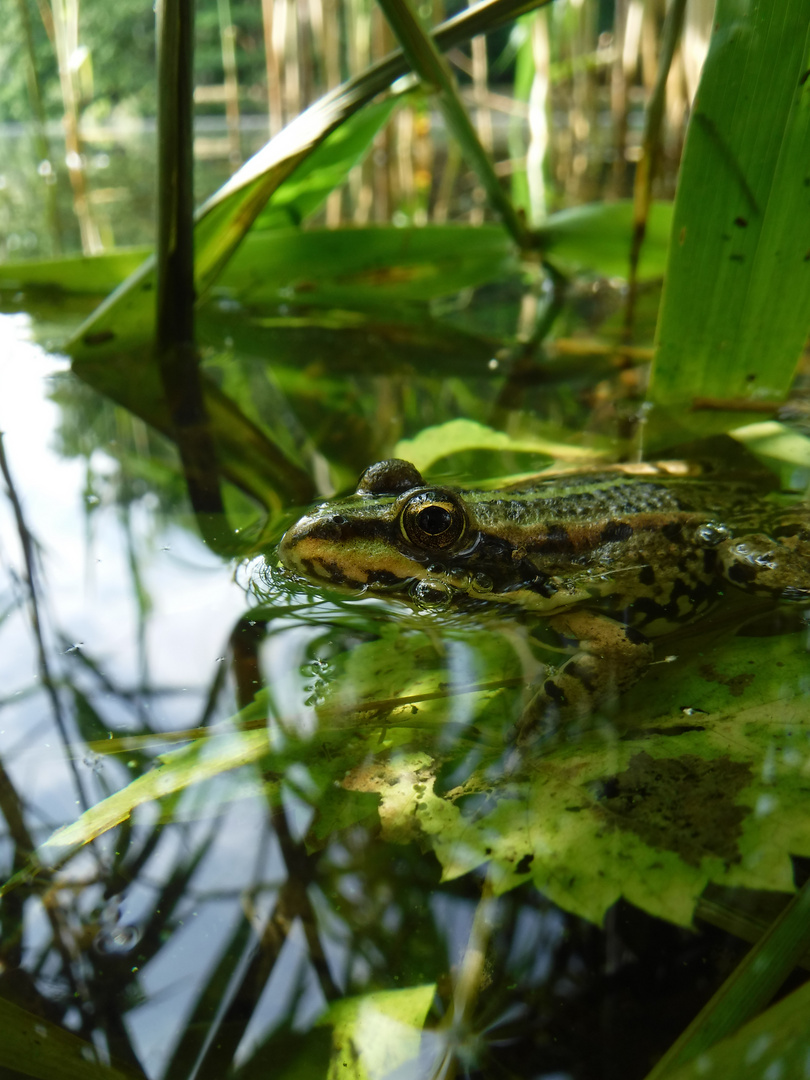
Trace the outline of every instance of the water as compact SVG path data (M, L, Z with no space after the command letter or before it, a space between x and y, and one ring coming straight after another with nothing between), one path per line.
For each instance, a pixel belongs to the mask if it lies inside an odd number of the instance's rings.
M0 421L10 486L0 503L2 573L0 774L0 878L25 869L30 850L116 792L130 793L130 804L103 822L87 815L84 834L42 852L42 869L3 898L0 997L25 1010L21 1032L43 1030L53 1046L65 1027L101 1060L152 1078L332 1075L359 1053L368 1076L436 1077L446 1056L462 1076L641 1077L745 951L746 944L719 931L685 929L705 881L731 877L786 891L794 871L778 837L802 835L774 800L773 777L800 809L807 758L806 701L795 672L806 672L807 632L739 639L723 653L723 625L672 646L679 664L657 664L621 706L626 732L607 714L533 758L521 757L508 740L529 683L562 654L527 621L474 611L449 620L431 595L417 608L295 583L275 569L274 541L302 509L287 496L269 516L243 491L226 487L227 528L213 544L202 540L172 445L143 419L150 403L134 392L129 409L112 402L128 371L106 366L108 398L38 342L60 340L82 315L30 294L0 319L3 394ZM519 381L519 405L508 376L488 365L494 342L479 331L490 307L505 321L520 308L513 282L407 322L388 317L333 326L302 299L246 309L214 299L201 314L204 369L241 410L236 427L247 446L248 418L307 463L323 494L350 482L400 436L462 416L502 424L585 416L575 370ZM768 875L736 861L750 777L747 753L762 789L750 786L761 832L747 832L749 851L768 850ZM484 475L495 460L521 472L528 455L464 451L450 460L447 471ZM692 762L714 738L739 755L704 775ZM644 789L662 798L642 821L627 808ZM689 786L655 757L674 745ZM745 725L735 724L734 703L747 708ZM745 696L766 682L765 698Z
M74 212L61 124L50 124L47 134L50 155L42 160L30 129L22 125L0 125L2 154L0 170L0 256L5 261L48 257L60 251L66 253L81 250L78 221ZM156 168L155 121L134 120L129 124L84 129L82 151L88 193L89 213L105 249L154 243ZM195 177L196 201L202 202L227 180L234 168L226 156L198 156ZM266 120L258 118L244 118L240 130L241 149L245 158L257 151L267 138ZM223 122L214 118L199 118L195 127L200 139L221 139L226 134ZM48 208L50 198L55 197L56 224L52 220Z

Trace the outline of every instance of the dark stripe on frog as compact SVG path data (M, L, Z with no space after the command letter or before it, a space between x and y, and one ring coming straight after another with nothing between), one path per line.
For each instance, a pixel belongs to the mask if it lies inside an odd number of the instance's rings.
M531 554L584 554L595 551L601 546L612 543L624 543L638 533L659 531L671 542L682 543L684 526L696 526L702 521L701 516L682 514L683 520L673 522L671 515L642 513L633 515L629 521L611 519L591 524L579 523L569 518L545 530L541 525L528 524L524 535L523 544Z
M356 517L349 520L340 515L334 515L311 523L308 527L306 537L308 541L313 539L339 543L351 542L357 540L382 540L390 544L398 544L402 541L396 522L370 518L366 519Z
M317 559L300 559L300 565L305 575L317 581L328 575L330 584L338 586L351 584L349 580L337 564L319 558ZM326 571L326 575L321 571L319 567Z
M531 543L531 550L536 553L547 554L572 554L578 549L565 526L553 525Z
M603 543L622 542L628 540L633 534L634 530L632 526L626 522L612 521L602 528L600 535L600 541Z
M353 588L360 588L370 585L377 585L385 587L394 587L401 586L403 582L402 578L388 571L383 570L373 571L364 571L365 579L361 580L346 574L339 563L322 558L301 559L301 565L306 575L317 580L328 576L329 584ZM325 573L317 571L318 565Z

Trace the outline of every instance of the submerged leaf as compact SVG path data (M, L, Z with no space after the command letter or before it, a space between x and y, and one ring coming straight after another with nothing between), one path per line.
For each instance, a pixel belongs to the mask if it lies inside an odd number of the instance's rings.
M144 1080L141 1072L123 1064L107 1065L99 1062L96 1047L40 1015L36 1015L5 999L0 997L0 1069L4 1075L13 1069L13 1075L33 1077L47 1080Z
M805 780L810 763L810 683L807 631L787 635L760 621L727 640L729 626L721 621L675 644L684 654L675 662L653 664L641 682L621 699L615 718L594 717L585 731L571 728L534 750L519 750L506 741L521 708L521 688L543 676L535 641L522 626L503 621L447 621L429 613L386 623L376 613L364 634L355 617L346 624L346 649L336 648L340 633L326 621L310 652L319 674L309 702L310 712L290 719L280 740L271 741L265 729L215 736L161 756L161 764L57 832L36 853L49 865L123 820L136 807L270 754L273 775L294 787L318 812L309 839L320 847L333 830L378 816L385 840L431 847L449 881L486 864L494 891L503 892L530 881L561 907L597 923L619 898L679 925L690 925L699 896L708 885L792 891L792 855L810 856L810 797ZM268 704L262 696L239 716L239 725L262 723ZM255 792L253 774L236 784ZM205 798L191 803L204 812Z
M487 862L496 892L530 880L561 907L597 922L621 896L655 916L688 926L700 894L708 883L790 891L793 887L790 854L810 855L810 806L804 778L810 757L810 687L805 640L779 638L740 638L725 647L708 648L686 667L659 665L622 705L623 737L610 725L520 761L515 752L500 776L484 765L443 796L434 788L447 759L433 750L403 750L400 757L359 764L343 783L352 790L378 792L384 834L393 841L429 841L442 864L445 879L453 879Z
M435 985L431 984L390 991L379 991L354 998L347 998L333 1004L319 1021L317 1026L331 1026L333 1034L332 1055L328 1077L345 1077L349 1080L371 1080L392 1076L419 1058L422 1030L436 991Z

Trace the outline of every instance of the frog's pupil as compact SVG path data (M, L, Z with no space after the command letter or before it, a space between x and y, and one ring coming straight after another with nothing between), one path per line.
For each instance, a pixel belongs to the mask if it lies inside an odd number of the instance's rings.
M439 506L431 506L425 508L418 513L417 518L418 526L424 533L434 536L438 535L446 531L450 527L452 520L451 515L449 511Z

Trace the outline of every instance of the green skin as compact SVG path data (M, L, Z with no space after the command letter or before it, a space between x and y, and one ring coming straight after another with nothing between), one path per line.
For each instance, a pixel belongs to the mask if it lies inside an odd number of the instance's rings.
M810 505L780 507L761 497L751 485L685 477L663 467L648 467L643 475L608 472L542 479L494 491L466 490L428 485L411 464L393 459L369 467L353 495L323 503L286 531L279 548L280 561L291 571L331 586L407 600L415 595L440 595L447 605L462 608L482 602L514 606L544 617L559 634L578 643L574 655L540 684L517 726L518 742L529 742L548 723L587 715L597 705L607 705L639 678L654 657L651 640L709 612L730 584L749 593L792 604L810 604Z

